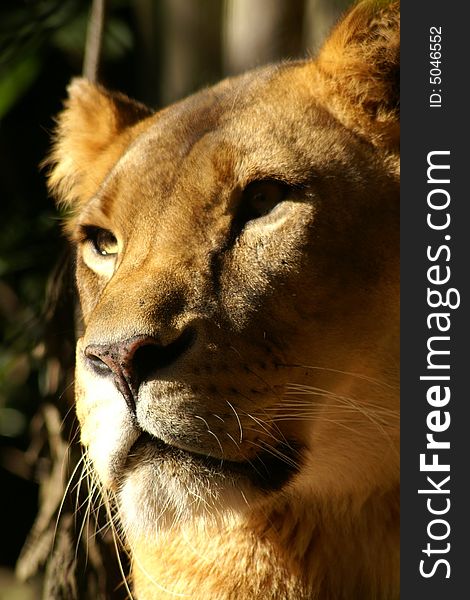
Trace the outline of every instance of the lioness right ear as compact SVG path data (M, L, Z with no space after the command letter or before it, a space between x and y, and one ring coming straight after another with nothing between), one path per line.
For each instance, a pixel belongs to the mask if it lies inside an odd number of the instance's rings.
M396 151L399 145L399 116L400 23L400 4L398 0L361 0L340 22L326 41L316 61L322 91L326 106L344 124L372 141L375 145Z
M51 154L44 164L51 166L48 178L48 187L59 203L71 207L90 198L131 139L132 126L151 114L150 110L143 105L128 98L123 94L111 92L84 79L73 79L68 88L68 98L65 103L65 107L58 117L54 143Z

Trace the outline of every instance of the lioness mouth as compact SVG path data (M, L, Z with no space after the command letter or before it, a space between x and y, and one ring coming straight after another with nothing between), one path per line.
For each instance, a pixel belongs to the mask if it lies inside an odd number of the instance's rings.
M130 449L124 470L131 470L134 464L139 462L144 454L147 459L158 461L171 460L192 470L195 477L202 476L208 476L230 478L233 484L242 478L248 479L253 486L262 491L269 492L279 490L301 469L301 449L297 442L287 442L262 450L250 460L236 461L204 454L198 451L185 449L170 444L144 431Z

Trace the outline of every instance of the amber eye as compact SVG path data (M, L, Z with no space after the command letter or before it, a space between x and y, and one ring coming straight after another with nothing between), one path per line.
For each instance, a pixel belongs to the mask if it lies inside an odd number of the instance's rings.
M91 244L96 253L104 257L115 256L118 252L118 243L116 237L108 230L95 227L86 228L86 238Z
M283 201L287 194L288 186L281 182L273 180L263 180L250 183L243 192L239 211L238 220L240 224L244 224L251 220L257 219L266 215L274 209L279 203Z

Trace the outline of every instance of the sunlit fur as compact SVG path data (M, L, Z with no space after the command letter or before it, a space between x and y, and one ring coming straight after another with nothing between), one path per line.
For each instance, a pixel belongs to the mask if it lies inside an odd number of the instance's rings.
M83 316L83 330L77 345L76 396L84 452L83 477L91 481L88 513L103 504L117 546L122 544L131 557L129 592L137 600L159 600L182 597L198 600L394 600L399 596L398 504L399 496L398 362L399 294L398 206L399 202L399 3L367 0L358 4L335 29L316 59L267 67L223 82L155 114L132 100L81 80L72 81L50 160L50 187L69 212L65 228L76 249L78 286ZM108 348L143 335L158 341L162 363L151 366L130 399L106 369L97 370L90 359L90 348ZM97 229L105 231L111 252L100 252L92 233ZM182 339L192 340L167 364L164 351ZM249 194L261 183L262 195Z

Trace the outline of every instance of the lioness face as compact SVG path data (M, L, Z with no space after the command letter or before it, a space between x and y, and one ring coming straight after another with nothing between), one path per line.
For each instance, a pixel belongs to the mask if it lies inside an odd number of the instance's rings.
M389 417L397 408L398 191L395 108L369 111L342 98L324 63L302 62L270 67L225 82L153 115L132 101L80 80L71 85L69 104L61 119L52 183L74 211L66 227L76 247L77 279L83 315L83 331L77 345L76 395L82 440L104 487L115 492L127 535L154 534L179 520L218 519L259 508L279 497L319 497L350 489L369 490L397 478L397 422Z

